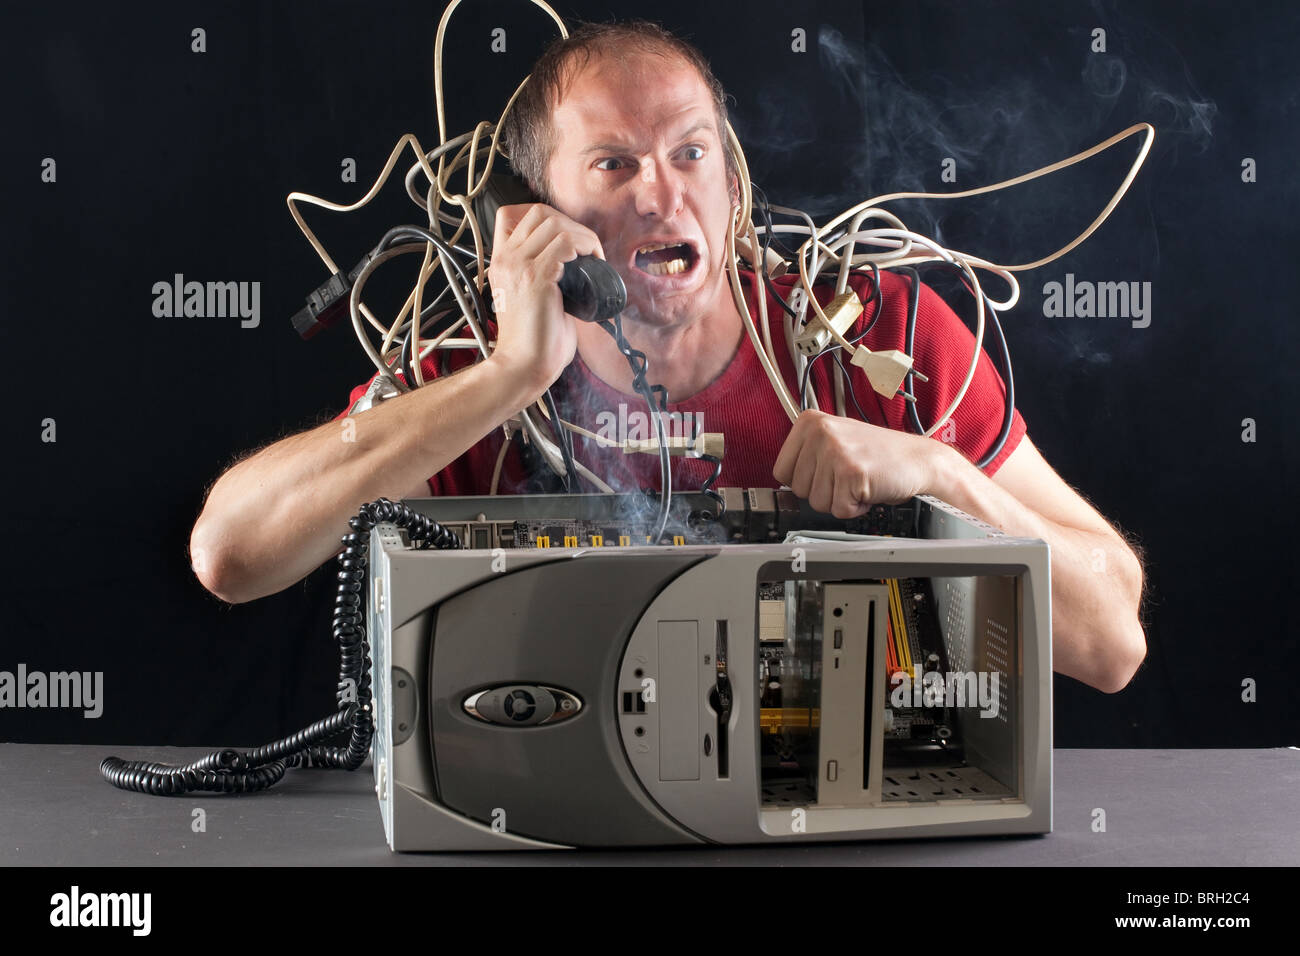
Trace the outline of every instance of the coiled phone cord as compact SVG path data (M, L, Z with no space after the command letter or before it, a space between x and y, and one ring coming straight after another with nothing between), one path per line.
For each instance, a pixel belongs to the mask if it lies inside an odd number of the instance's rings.
M196 791L235 793L259 791L271 787L283 777L287 769L312 766L353 771L360 767L369 753L374 730L372 699L370 646L367 639L365 613L370 529L382 521L404 528L417 549L461 547L457 534L401 503L381 498L362 506L349 523L352 532L343 536L332 632L340 647L340 676L337 693L339 711L290 736L246 752L225 748L183 766L144 761L129 761L113 756L103 759L99 771L108 782L121 789L160 795L178 795ZM348 731L347 745L330 745L326 742Z

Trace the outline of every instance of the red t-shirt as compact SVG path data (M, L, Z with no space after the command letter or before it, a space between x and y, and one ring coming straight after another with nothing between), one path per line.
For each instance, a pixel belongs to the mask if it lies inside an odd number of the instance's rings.
M734 357L720 376L689 400L668 403L670 434L722 432L726 438L723 468L715 487L778 487L771 469L792 426L765 373L747 333ZM975 336L935 292L921 283L913 366L930 378L927 384L913 379L920 421L928 428L949 405L969 366ZM578 355L551 389L563 419L614 440L653 438L653 425L643 398L618 392L594 376ZM1004 385L987 354L981 353L973 382L951 420L932 437L950 442L971 462L986 454L1002 428L1005 400ZM574 456L618 492L659 487L660 478L658 454L628 454L575 433ZM431 495L487 495L503 436L498 427L429 481ZM873 350L904 349L910 279L882 270L883 307L878 321L861 344ZM871 424L908 432L904 399L880 397L871 387L863 370L842 359L859 404ZM783 312L769 295L768 314L778 367L797 403L799 386L785 342ZM532 490L516 436L503 464L499 493L508 495ZM697 490L714 468L708 461L673 457L673 490ZM831 356L825 356L814 365L809 384L822 410L834 411ZM1027 429L1017 409L1005 447L983 471L991 477L1016 448ZM853 273L849 285L865 301L874 287L871 275ZM741 271L752 313L758 322L755 274ZM478 353L459 348L450 352L450 369L465 368ZM436 352L423 361L426 382L440 374ZM869 322L876 306L868 305L848 336L852 338ZM788 274L774 283L787 298L798 276ZM833 283L817 286L817 299L824 305L833 295ZM364 395L369 383L352 390L347 411ZM845 403L848 417L861 419L846 389ZM646 376L651 385L656 381L653 357ZM596 490L583 480L580 490Z

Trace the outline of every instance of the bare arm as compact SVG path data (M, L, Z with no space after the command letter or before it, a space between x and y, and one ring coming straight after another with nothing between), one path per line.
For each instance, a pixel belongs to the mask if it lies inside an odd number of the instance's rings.
M534 398L532 378L495 358L386 402L346 420L355 426L346 430L338 420L284 439L231 467L214 485L191 535L190 548L194 570L203 586L223 600L238 604L280 591L302 578L339 551L340 537L348 531L347 522L361 504L383 496L394 500L428 493L427 480Z
M336 421L279 441L227 470L213 486L190 538L193 570L205 588L228 602L241 603L277 592L299 580L338 552L340 539L360 505L382 496L395 500L427 492L427 481L519 410L537 400L573 358L576 348L575 318L564 313L558 283L564 263L581 254L604 254L595 233L545 205L505 206L498 213L493 245L492 278L499 333L492 357L453 376L389 400L350 419L356 427L350 435Z
M1026 436L991 480L947 445L932 493L1011 535L1042 538L1051 548L1053 669L1110 694L1126 687L1146 655L1146 640L1139 616L1144 573L1138 557L1112 526L1061 479Z
M932 494L1013 536L1042 538L1051 548L1053 669L1111 694L1126 686L1146 655L1146 642L1139 616L1143 577L1141 562L1116 531L1054 472L1026 435L991 480L953 448L938 441L814 411L804 411L796 423L777 460L773 475L818 509L845 519L862 514L872 502L897 503L921 493Z

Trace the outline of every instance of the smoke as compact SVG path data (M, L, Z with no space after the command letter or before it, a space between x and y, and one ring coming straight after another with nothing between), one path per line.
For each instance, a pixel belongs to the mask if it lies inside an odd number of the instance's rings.
M1123 60L1117 57L1090 56L1086 61L1082 73L1082 79L1086 88L1095 96L1104 101L1116 101L1123 91L1127 78L1127 69Z
M1159 89L1150 89L1145 96L1145 103L1150 122L1167 137L1173 137L1180 142L1185 142L1196 148L1197 152L1204 153L1211 143L1213 122L1218 111L1215 102L1208 100L1194 100L1178 96Z
M654 421L659 416L666 438L695 437L705 429L704 419L691 412L654 413L641 396L620 394L611 405L609 392L599 389L571 364L552 391L562 418L578 425L607 441L645 441L659 437ZM602 442L580 433L573 435L575 452L617 494L623 496L612 524L631 529L643 527L648 531L656 526L659 514L659 496L642 492L662 485L659 454L639 453L625 454L621 449L605 447ZM711 464L675 456L670 458L674 504L665 527L665 536L693 534L686 521L690 511L678 495L698 492L701 481L712 472ZM579 479L578 487L586 493L597 490ZM651 385L656 381L652 362L648 369Z
M1071 156L1141 121L1156 127L1155 143L1145 169L1117 212L1132 223L1152 216L1152 192L1161 188L1161 176L1186 152L1203 153L1212 145L1218 108L1199 88L1193 69L1158 24L1144 23L1142 12L1102 5L1093 7L1094 22L1106 30L1106 51L1093 52L1093 25L1062 23L1046 10L1022 24L1024 41L991 48L987 38L1008 28L1005 22L986 23L987 15L954 8L946 19L944 42L933 44L934 56L920 68L898 69L883 45L823 24L809 40L807 59L745 87L750 96L732 115L755 177L773 202L798 207L821 220L867 198L893 192L954 192L1006 180ZM1139 147L1136 137L1102 155L1053 176L1002 192L965 200L912 200L888 205L909 227L951 247L1001 262L1024 262L1055 250L1089 223L1118 185ZM1108 340L1090 325L1054 323L1031 345L1055 348L1084 367L1105 368L1115 360ZM1110 269L1145 268L1124 250L1110 250ZM642 482L624 475L604 475L619 492L635 492ZM1030 279L1021 294L1032 303L1040 286ZM654 514L652 501L634 504L643 520ZM1159 233L1149 227L1144 238L1148 254ZM674 481L675 490L699 487L696 480ZM957 36L965 42L960 57L949 53ZM915 29L934 30L919 16ZM575 401L600 400L594 395L574 395ZM945 168L955 172L955 182L944 181ZM652 357L649 380L659 377ZM943 283L938 271L925 277ZM1106 251L1095 242L1088 253ZM993 49L989 56L964 54Z
M821 25L815 38L820 85L784 83L758 92L756 117L741 116L752 166L773 176L763 183L773 202L797 206L820 219L873 196L902 191L951 192L1005 180L1075 154L1136 123L1145 120L1157 128L1155 144L1147 163L1152 167L1188 148L1204 153L1212 141L1217 105L1200 94L1186 61L1169 41L1141 23L1123 21L1120 11L1098 12L1110 26L1108 52L1092 52L1088 30L1070 26L1064 45L1077 53L1074 67L1056 62L1057 49L1029 50L1023 59L969 60L902 75L880 45L850 37L830 25ZM1038 183L970 200L898 201L889 205L910 227L953 247L1014 261L1017 252L1048 252L1070 237L1061 233L1061 221L1086 223L1118 184L1136 149L1137 139L1079 167ZM945 167L955 172L955 182L944 181Z

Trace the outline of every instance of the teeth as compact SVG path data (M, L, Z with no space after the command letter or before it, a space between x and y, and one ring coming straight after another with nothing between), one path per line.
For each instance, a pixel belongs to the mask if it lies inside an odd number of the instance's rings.
M677 274L686 270L687 266L686 260L682 259L676 259L667 262L659 263L649 263L644 269L648 274L659 276Z
M642 247L637 251L642 254L646 254L676 245L676 243L653 243Z

